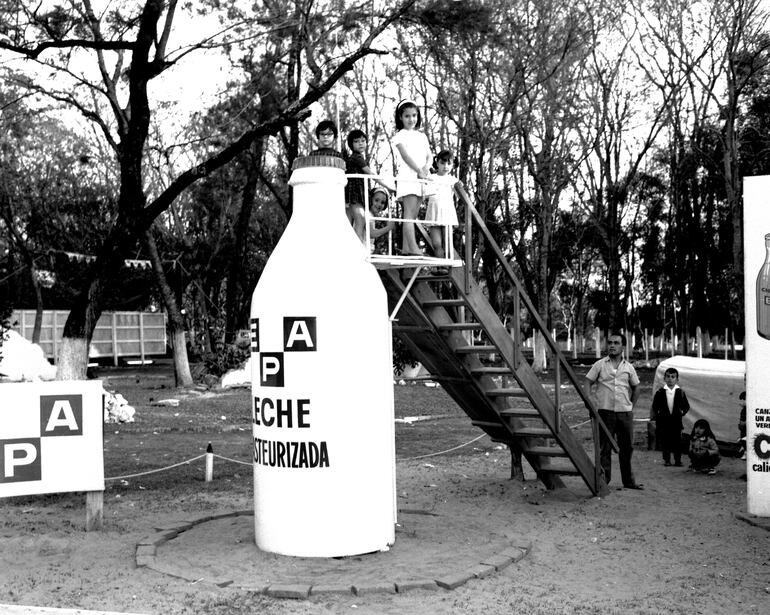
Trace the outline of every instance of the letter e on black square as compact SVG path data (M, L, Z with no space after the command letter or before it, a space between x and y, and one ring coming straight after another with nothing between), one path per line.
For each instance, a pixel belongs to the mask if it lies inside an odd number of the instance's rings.
M254 353L259 352L259 319L253 317L250 321L250 342L251 352Z

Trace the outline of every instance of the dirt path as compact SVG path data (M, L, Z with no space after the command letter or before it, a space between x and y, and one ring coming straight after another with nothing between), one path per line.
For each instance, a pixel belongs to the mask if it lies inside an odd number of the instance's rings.
M151 492L131 492L119 497L106 494L106 530L96 535L82 532L82 496L56 496L0 503L0 603L102 609L167 615L201 613L226 614L260 612L273 614L368 613L518 613L770 613L770 533L736 518L735 513L745 510L744 462L725 458L716 476L706 476L663 466L657 452L637 451L633 459L638 478L647 485L644 491L613 490L607 498L590 498L581 483L570 483L571 489L547 493L536 480L521 482L507 480L509 457L505 450L398 463L399 508L430 511L448 520L439 540L442 559L462 558L470 536L496 536L503 540L531 539L532 551L522 560L487 578L472 580L455 590L412 590L402 594L349 595L299 601L277 600L230 588L219 588L163 575L134 565L135 544L156 525L205 512L225 512L250 508L250 474L245 471L231 491L201 492L169 501L157 501ZM207 545L204 539L196 547L206 556ZM223 544L233 536L213 536ZM219 563L225 573L231 564L226 561Z

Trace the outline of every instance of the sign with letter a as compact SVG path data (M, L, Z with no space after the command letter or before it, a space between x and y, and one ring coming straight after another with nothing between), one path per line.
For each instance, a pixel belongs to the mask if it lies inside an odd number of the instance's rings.
M102 435L103 419L103 389L100 381L57 381L55 382L7 383L2 385L3 394L0 398L0 497L76 491L98 491L104 489Z

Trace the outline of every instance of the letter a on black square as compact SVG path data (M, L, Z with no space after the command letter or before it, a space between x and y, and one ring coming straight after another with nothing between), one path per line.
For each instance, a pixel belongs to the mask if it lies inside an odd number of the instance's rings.
M317 351L317 338L316 317L311 317L284 317L283 323L284 345L284 350L288 352L295 351Z

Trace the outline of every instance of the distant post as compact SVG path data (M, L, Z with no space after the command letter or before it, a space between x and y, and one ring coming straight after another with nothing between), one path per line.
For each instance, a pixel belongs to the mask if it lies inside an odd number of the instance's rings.
M600 332L599 327L595 327L594 331L595 349L595 356L598 360L601 356L600 337Z

